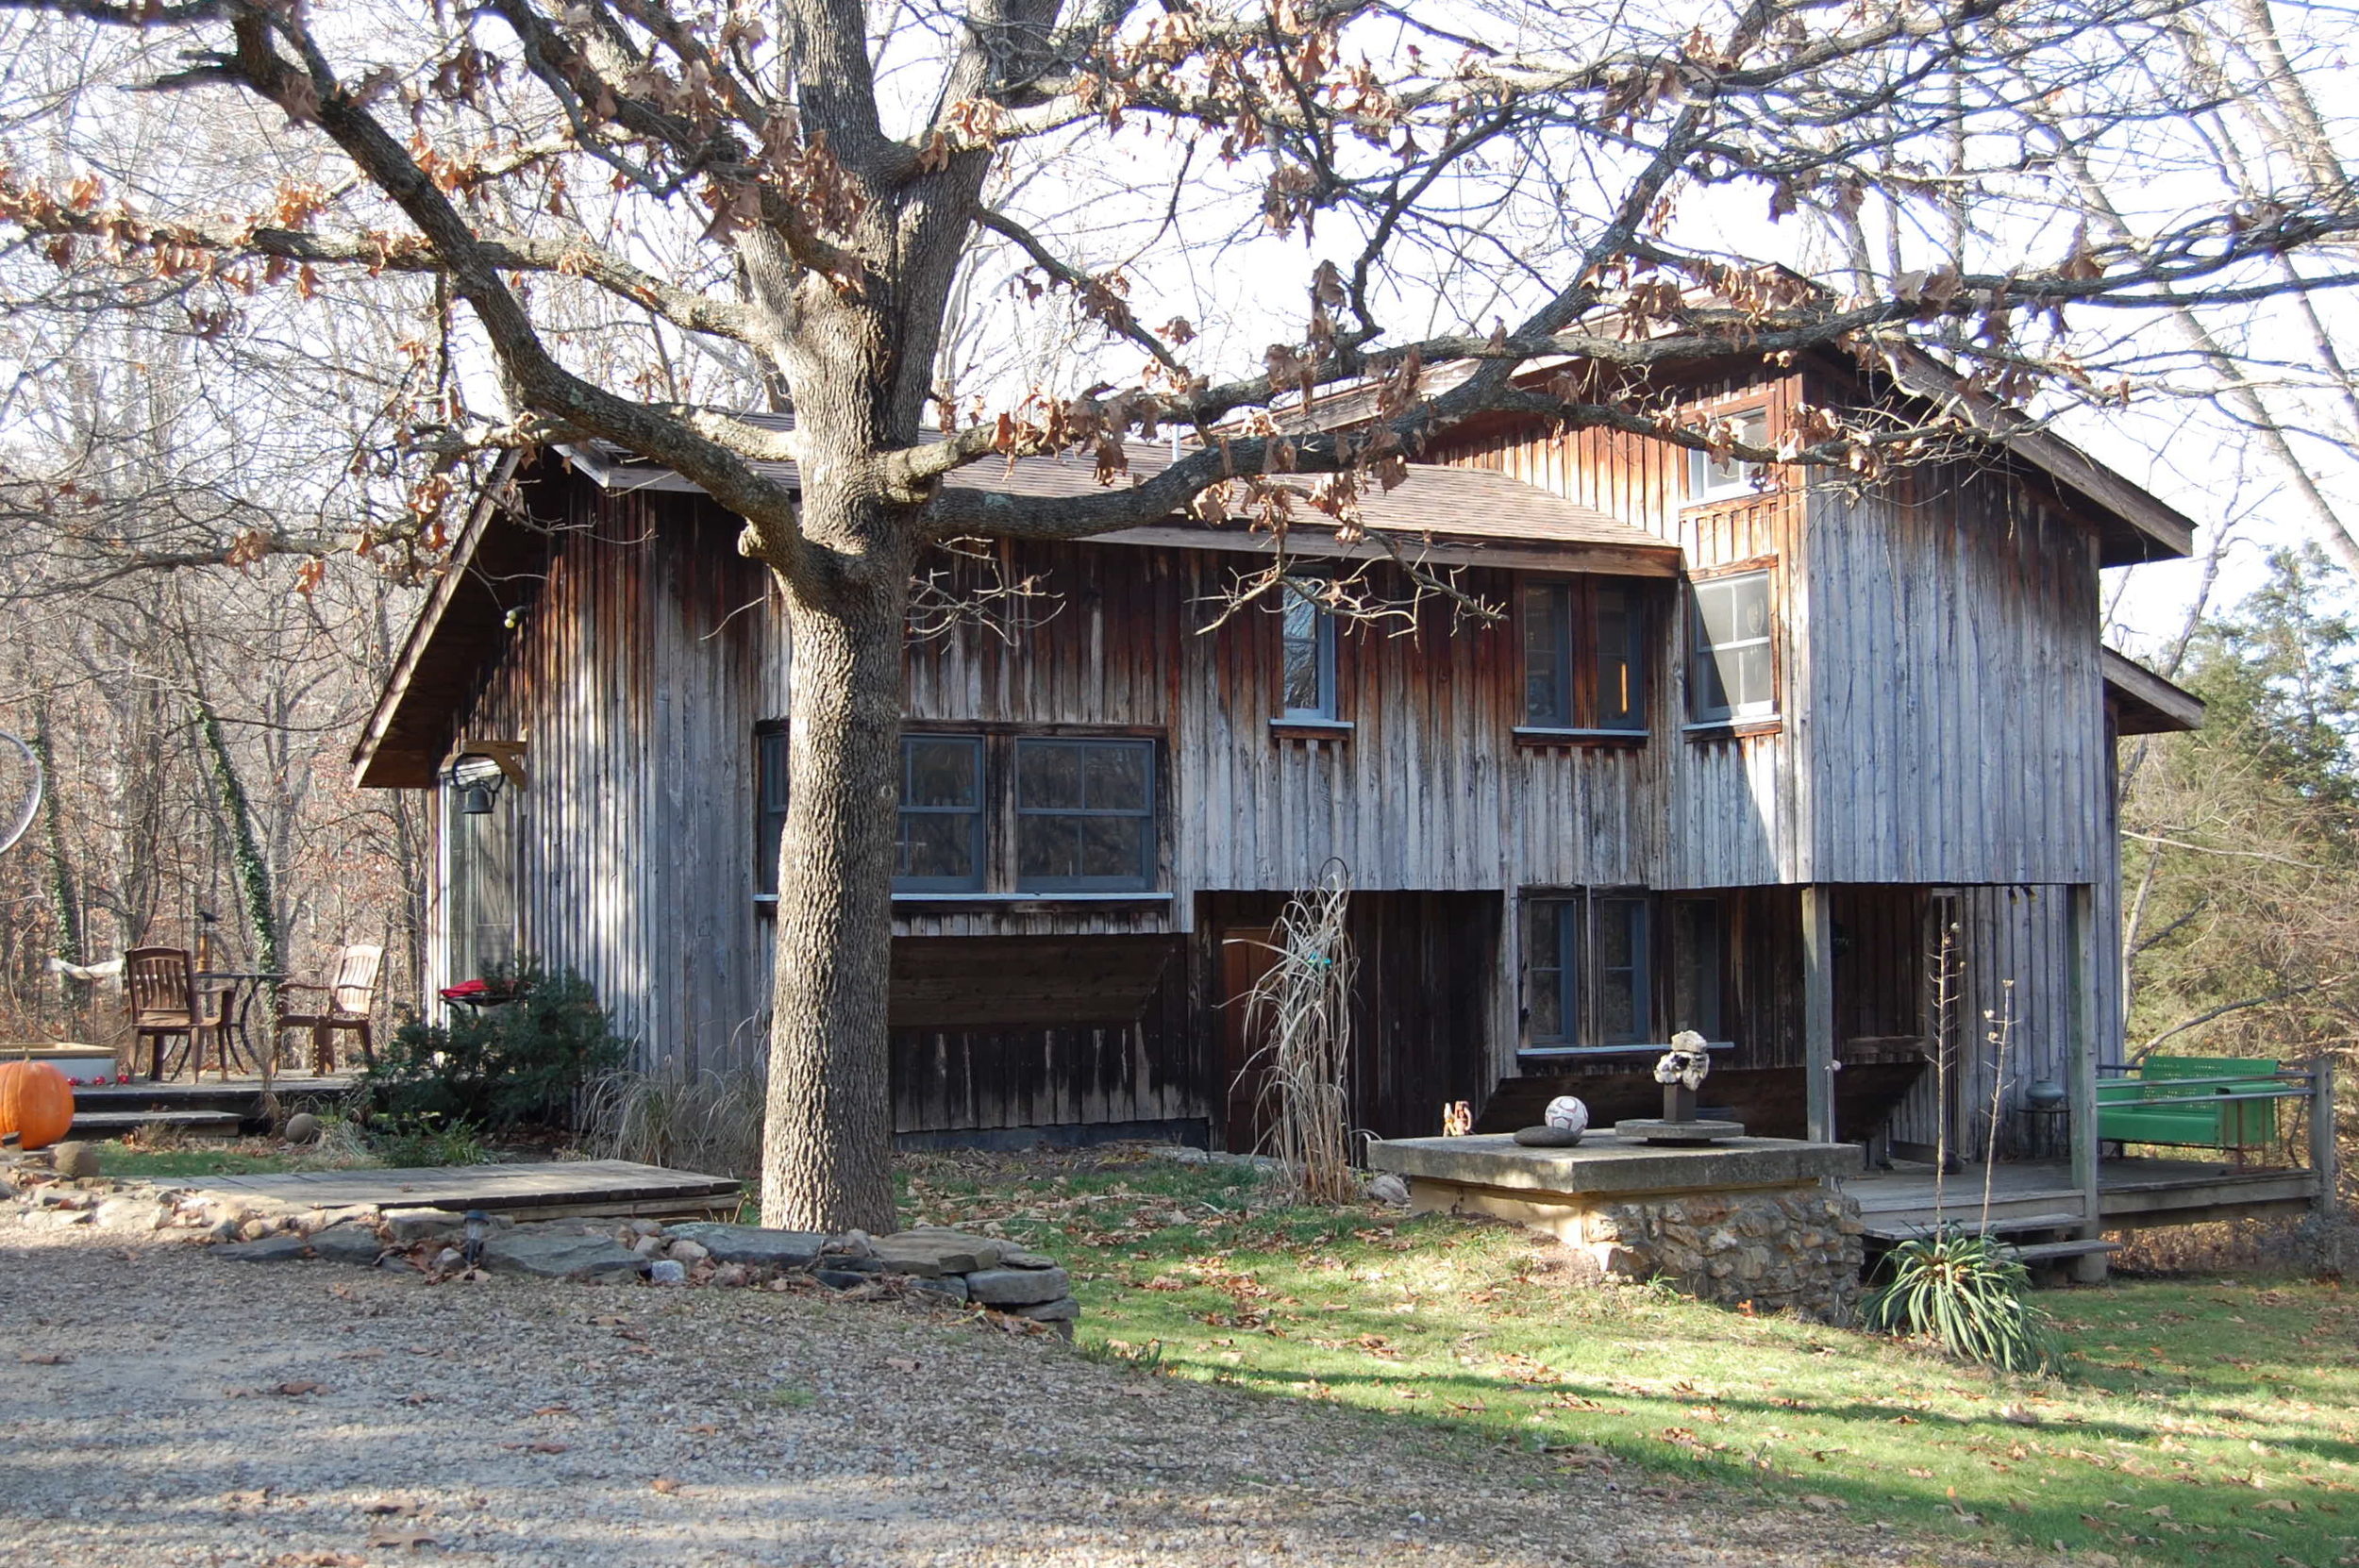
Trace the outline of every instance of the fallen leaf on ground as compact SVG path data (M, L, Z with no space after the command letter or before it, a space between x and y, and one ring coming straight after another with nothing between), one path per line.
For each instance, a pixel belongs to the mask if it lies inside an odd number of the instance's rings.
M410 1547L437 1543L436 1537L429 1532L418 1529L399 1528L380 1524L372 1528L366 1543L374 1547Z
M284 1553L271 1560L272 1568L366 1568L365 1559L356 1555L321 1550Z
M73 1363L75 1357L62 1353L21 1353L18 1359L21 1364L54 1366Z
M415 1502L401 1502L382 1500L364 1505L362 1512L373 1515L407 1516L418 1513L423 1506Z
M560 1403L539 1408L528 1412L531 1417L541 1417L571 1412L571 1407Z
M659 1475L649 1483L655 1492L667 1495L677 1494L681 1489L680 1484L674 1476Z
M271 1387L266 1392L283 1396L295 1397L326 1392L324 1385L315 1381L287 1381Z
M383 1358L388 1352L380 1346L340 1353L335 1359L349 1360L372 1360Z

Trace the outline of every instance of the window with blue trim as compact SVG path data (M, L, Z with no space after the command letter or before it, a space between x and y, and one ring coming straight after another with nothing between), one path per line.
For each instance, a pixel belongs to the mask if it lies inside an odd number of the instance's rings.
M1014 742L1016 881L1021 892L1120 892L1150 889L1155 881L1155 747L1148 740L1020 737Z

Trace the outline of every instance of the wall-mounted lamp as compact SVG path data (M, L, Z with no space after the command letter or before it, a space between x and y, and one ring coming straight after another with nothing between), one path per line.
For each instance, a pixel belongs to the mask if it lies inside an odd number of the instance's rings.
M521 788L525 783L522 757L524 742L462 740L440 776L444 783L458 792L460 813L473 817L493 813L494 800L505 783L512 782Z

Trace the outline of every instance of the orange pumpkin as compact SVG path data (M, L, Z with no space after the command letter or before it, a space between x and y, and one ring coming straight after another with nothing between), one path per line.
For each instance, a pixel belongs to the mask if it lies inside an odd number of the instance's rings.
M0 1064L0 1139L16 1133L21 1149L35 1150L52 1145L66 1137L75 1115L73 1092L63 1074L49 1063L21 1060Z

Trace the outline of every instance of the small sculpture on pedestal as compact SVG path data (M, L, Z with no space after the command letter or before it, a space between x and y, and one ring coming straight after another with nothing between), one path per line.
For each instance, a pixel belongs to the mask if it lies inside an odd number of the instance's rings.
M1711 1070L1706 1040L1695 1031L1685 1030L1674 1036L1668 1051L1657 1061L1652 1075L1664 1091L1664 1113L1661 1119L1631 1119L1616 1124L1616 1135L1661 1144L1705 1144L1721 1138L1743 1136L1744 1126L1733 1121L1698 1118L1697 1095Z

